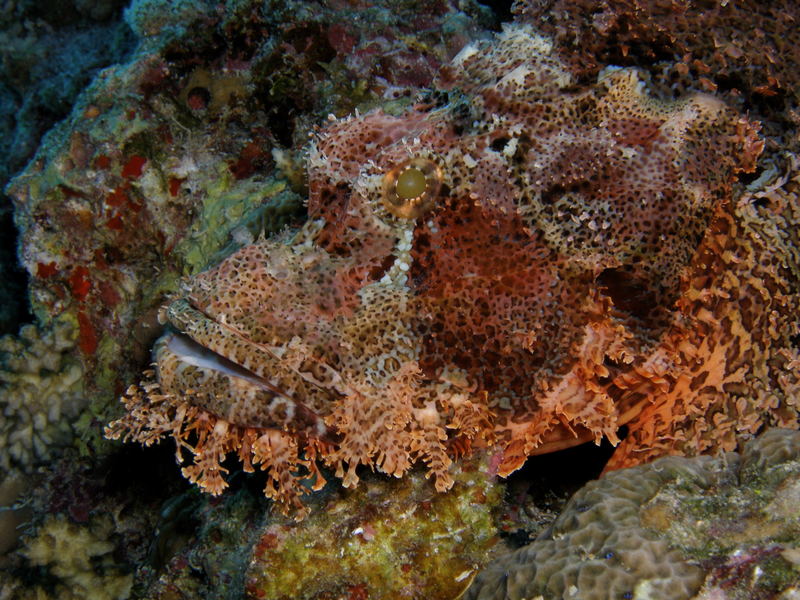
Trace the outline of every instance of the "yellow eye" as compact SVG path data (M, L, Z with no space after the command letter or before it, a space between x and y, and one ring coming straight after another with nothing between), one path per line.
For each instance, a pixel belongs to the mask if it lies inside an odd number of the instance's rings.
M397 217L407 219L414 219L433 208L441 185L441 170L437 164L427 159L417 158L404 163L388 172L384 177L383 188L383 202L388 211Z
M399 174L395 186L395 192L399 199L408 200L421 196L427 190L427 183L425 175L421 170L415 167L408 167Z

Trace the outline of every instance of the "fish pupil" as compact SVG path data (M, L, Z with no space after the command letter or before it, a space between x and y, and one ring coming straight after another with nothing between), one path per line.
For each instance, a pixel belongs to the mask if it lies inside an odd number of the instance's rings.
M411 200L424 194L427 186L427 179L425 174L419 169L415 167L409 167L400 174L397 179L395 190L397 197L403 200Z

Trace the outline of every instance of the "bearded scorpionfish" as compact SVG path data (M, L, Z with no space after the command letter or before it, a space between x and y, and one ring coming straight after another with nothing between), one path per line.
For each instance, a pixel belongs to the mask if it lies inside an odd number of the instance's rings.
M360 465L398 477L423 462L439 491L450 488L452 461L478 447L492 450L500 476L518 469L528 456L603 438L620 445L611 466L623 466L668 453L692 453L736 444L736 436L770 422L797 423L797 405L775 412L758 394L769 386L775 396L797 381L778 382L796 356L784 348L791 333L786 277L761 263L761 247L733 206L733 186L738 172L752 171L763 145L753 124L708 94L663 100L650 95L636 69L607 69L591 86L579 86L552 53L549 41L516 24L490 40L469 45L439 73L433 90L400 117L377 111L333 121L317 134L308 152L308 220L302 228L252 243L189 281L182 295L164 308L170 329L155 346L156 372L124 395L127 414L107 427L107 435L150 443L169 435L193 458L183 475L215 495L226 487L221 459L236 453L247 471L259 467L269 473L265 494L302 514L303 480L322 485L319 463L329 466L347 487L357 484ZM630 430L624 442L617 437L622 424Z

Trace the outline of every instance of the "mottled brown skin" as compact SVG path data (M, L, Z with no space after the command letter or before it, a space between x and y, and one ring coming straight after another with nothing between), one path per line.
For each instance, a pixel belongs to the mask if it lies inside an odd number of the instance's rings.
M172 327L218 357L219 369L187 356L173 337L159 347L157 384L128 392L129 415L111 425L108 433L148 442L169 433L196 455L184 474L214 493L224 488L218 457L235 450L248 467L257 462L273 476L266 494L299 507L297 476L318 477L314 457L328 463L348 486L356 483L359 464L399 477L416 461L425 462L440 491L451 486L451 454L474 446L495 448L501 475L519 468L527 456L605 437L617 444L617 429L626 422L632 430L618 464L683 450L672 427L691 411L693 381L726 397L737 422L733 383L745 385L739 330L712 306L700 311L709 265L719 261L720 276L736 276L741 260L725 254L726 235L739 226L730 201L736 172L752 169L762 146L752 125L709 95L696 95L672 102L651 98L633 70L609 70L595 85L577 90L545 40L523 26L508 27L493 43L466 48L438 77L439 90L401 117L375 112L329 124L309 150L309 221L301 230L245 247L213 269L194 277L165 314ZM392 197L399 173L410 167L422 169L430 180L425 198Z

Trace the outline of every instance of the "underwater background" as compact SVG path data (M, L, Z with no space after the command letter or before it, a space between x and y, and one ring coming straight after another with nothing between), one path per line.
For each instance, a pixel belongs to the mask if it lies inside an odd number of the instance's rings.
M800 161L800 9L793 0L730 2L726 0L326 1L307 2L150 0L52 3L8 0L0 9L0 233L0 599L261 598L288 599L450 598L800 599L800 327ZM465 399L452 390L440 422L423 402L364 442L363 455L310 444L299 455L291 437L308 441L289 424L291 459L264 459L247 473L246 427L211 461L213 474L196 469L209 417L201 410L177 425L180 403L158 414L152 369L168 306L205 278L234 279L214 269L265 240L288 240L291 233L339 222L317 199L342 200L341 172L385 195L384 162L395 142L417 157L428 142L442 151L425 159L444 167L443 192L501 205L509 188L532 200L524 232L540 229L547 251L570 257L556 275L569 282L557 303L527 311L526 331L488 341L494 328L450 342L458 369L423 364L444 373L439 389L472 391L461 376L481 357L501 371L509 338L539 357L537 377L550 411L532 412L509 399L459 414ZM466 210L427 229L428 240L451 224L461 245L447 260L466 265L463 247L475 250L475 269L510 270L497 237L485 244ZM599 176L641 185L620 199L669 198L653 215L590 209L615 194ZM365 402L324 415L343 435L390 411ZM633 231L656 229L661 241L630 249L612 235L614 214ZM439 258L432 253L410 280L422 289L449 288L431 275ZM536 169L552 185L543 193L519 156L559 150ZM386 324L363 336L397 348L396 330ZM321 227L328 255L345 255L335 233ZM447 133L424 130L429 114L446 115ZM395 447L408 448L409 464L384 458ZM340 270L330 279L346 290L353 273ZM318 469L325 487L294 478ZM382 311L393 327L403 313L392 305ZM570 324L591 334L559 340ZM391 276L391 268L378 258L368 270ZM526 128L531 112L543 124L534 137ZM616 156L631 166L606 175ZM581 380L591 394L576 391L566 373ZM220 472L228 489L216 496L213 488ZM443 320L456 333L474 325ZM340 414L353 407L355 428ZM296 502L286 490L309 492ZM144 445L105 438L130 436Z

